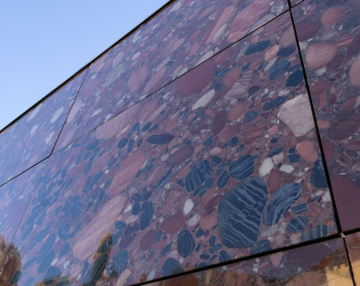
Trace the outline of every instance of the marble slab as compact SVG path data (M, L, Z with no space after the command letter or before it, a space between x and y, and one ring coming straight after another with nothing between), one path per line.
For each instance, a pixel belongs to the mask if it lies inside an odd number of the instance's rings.
M331 200L327 186L308 99L289 14L285 13L263 27L142 101L51 156L34 194L35 198L27 210L14 238L14 243L21 253L23 268L19 283L35 283L44 279L50 284L63 277L74 277L76 284L93 285L100 279L112 276L114 283L127 285L170 275L315 239L336 233Z
M56 151L62 148L140 100L201 63L283 12L288 8L286 0L208 0L204 1L178 0L168 7L92 64L83 85L57 144Z
M259 258L232 264L225 266L182 276L147 285L152 286L175 286L186 285L190 286L207 285L241 286L254 285L262 286L273 285L298 286L313 286L324 285L333 286L338 285L347 286L354 285L350 272L348 260L343 241L342 239L335 239L329 241L286 251Z
M343 1L311 1L307 0L293 9L294 18L311 93L321 137L342 229L347 230L360 227L360 220L358 216L358 206L360 202L360 174L359 161L360 139L360 116L359 112L360 96L360 28L359 24L360 8L360 2L355 0Z
M0 133L0 186L16 176L50 155L66 118L84 77L85 71L77 76L60 89L34 108L13 124Z
M349 259L351 264L352 270L354 277L355 283L358 285L360 282L360 234L358 231L357 233L346 235L345 239L348 251Z

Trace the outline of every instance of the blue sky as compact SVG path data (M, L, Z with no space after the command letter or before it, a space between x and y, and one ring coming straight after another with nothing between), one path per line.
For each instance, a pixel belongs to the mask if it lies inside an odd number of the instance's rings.
M37 0L29 1L22 0L16 1L0 1L0 130L55 88L131 30L167 2L169 0L140 0L134 1L110 0L96 1L92 0L60 1Z

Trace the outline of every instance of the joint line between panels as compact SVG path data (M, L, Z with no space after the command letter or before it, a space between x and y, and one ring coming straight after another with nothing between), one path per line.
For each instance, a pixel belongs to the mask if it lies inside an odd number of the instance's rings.
M67 120L70 113L76 100L82 86L84 82L88 72L90 68L90 65L87 69L79 87L72 103L68 113L66 117L59 133L51 151L50 155L52 155L59 139L62 133L62 132Z
M350 235L355 233L360 232L360 228L353 228L355 229L348 230L343 232L344 235L347 236L345 235Z
M293 245L286 246L272 250L253 255L248 256L235 259L224 262L211 265L196 269L191 270L176 274L143 282L132 284L138 286L145 285L156 282L166 281L170 279L178 277L185 276L189 274L193 274L212 269L222 267L233 264L260 258L274 254L291 250L315 244L329 241L333 239L341 238L341 233L336 234L304 242L301 242L297 244Z
M11 239L10 243L12 243L19 228L22 221L23 221L26 211L27 211L30 204L35 195L35 191L37 187L38 186L43 174L44 174L46 167L48 163L47 161L46 163L42 170L41 174L38 179L36 184L35 185L32 189L31 194L31 196L27 205L25 209L23 214L22 215L18 225L17 226L13 236ZM51 156L49 156L47 157L32 167L33 168L39 164L43 162Z
M30 167L21 172L12 178L8 180L2 184L0 184L0 188L11 181L23 174L29 170L33 168L44 161L50 157L50 155L47 156L39 161L39 162L36 163Z
M291 9L299 5L303 2L306 0L301 0L297 3L293 5L291 4L291 0L287 0L289 4L290 9Z
M326 160L319 129L318 127L316 115L314 106L312 100L308 81L303 58L301 50L295 25L295 22L293 16L291 8L290 11L290 15L291 19L297 47L300 61L303 72L303 75L309 101L316 133L320 150L322 162L330 195L331 197L335 220L337 231L342 234L342 228L340 223L340 219L338 213L331 183L330 178L329 172L327 166Z
M345 251L346 251L347 259L349 265L349 269L351 277L355 286L356 286L356 282L355 277L352 266L350 258L349 253L348 247L346 242L345 237L342 232L342 237L344 245Z
M102 123L96 127L88 131L79 137L72 141L68 143L68 144L51 154L52 155L56 154L58 152L63 149L72 144L76 141L90 133L98 128L103 125L109 122L113 119L118 116L122 113L127 111L129 109L140 103L140 101L139 101L115 115L108 120ZM110 138L120 133L129 123L134 116L136 111L139 107L138 105L134 113L128 121L120 131L116 133L109 137Z

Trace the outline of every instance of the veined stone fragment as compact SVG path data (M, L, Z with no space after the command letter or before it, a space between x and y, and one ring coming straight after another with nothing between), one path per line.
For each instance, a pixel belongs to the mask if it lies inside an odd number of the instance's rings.
M218 210L218 227L221 241L225 246L233 248L240 247L250 247L256 242L260 225L262 211L264 209L267 197L267 188L263 180L258 177L250 177L240 182L225 194L220 203Z

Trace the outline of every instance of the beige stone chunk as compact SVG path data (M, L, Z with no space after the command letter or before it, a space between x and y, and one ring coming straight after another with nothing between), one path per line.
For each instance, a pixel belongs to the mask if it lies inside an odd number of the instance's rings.
M304 135L314 128L314 124L311 110L308 98L306 94L301 94L293 99L286 102L281 106L279 111L277 115L279 119L285 123L296 137L299 137Z
M318 69L324 66L330 62L335 56L337 52L337 49L335 45L326 43L316 43L312 45L306 50L306 62L309 68L312 69Z

